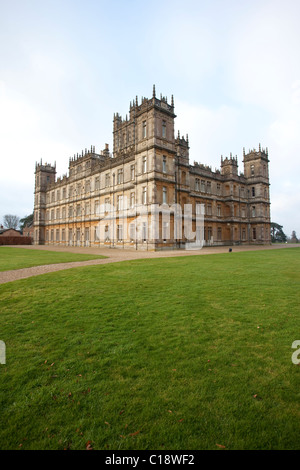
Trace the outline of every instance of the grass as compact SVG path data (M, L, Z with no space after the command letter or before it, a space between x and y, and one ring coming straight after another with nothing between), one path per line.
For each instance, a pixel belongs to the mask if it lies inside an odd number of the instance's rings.
M104 256L96 255L90 255L73 253L49 251L8 247L0 247L0 272L3 271L19 269L43 265L79 261L84 261L99 258L105 258Z
M0 285L1 321L0 339L6 342L6 365L0 365L0 449L85 449L88 445L95 449L121 450L126 449L175 450L224 449L298 449L300 425L300 367L292 363L292 341L299 339L299 316L300 249L296 248L282 250L221 254L163 259L139 260L108 265L79 268Z

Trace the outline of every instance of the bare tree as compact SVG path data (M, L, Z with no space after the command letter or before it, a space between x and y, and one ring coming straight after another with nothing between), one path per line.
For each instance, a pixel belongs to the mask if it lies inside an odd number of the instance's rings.
M16 229L18 228L20 219L19 218L18 216L9 214L6 214L3 218L3 224L5 228L9 228Z

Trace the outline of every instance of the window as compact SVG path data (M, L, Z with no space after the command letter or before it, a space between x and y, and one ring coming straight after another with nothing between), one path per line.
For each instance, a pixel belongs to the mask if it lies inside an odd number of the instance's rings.
M252 197L255 197L255 187L252 187L251 192L252 190Z
M163 173L166 173L167 171L167 161L166 156L163 156L163 163L162 170L163 168Z
M146 173L147 171L147 158L148 157L144 156L142 162L142 173Z
M73 217L73 207L71 204L68 209L68 214L69 218Z
M220 241L222 240L222 228L220 227L218 227L217 232L217 240Z
M211 183L209 180L207 183L207 193L210 194L211 194Z
M57 209L56 212L56 219L60 219L60 209Z
M134 180L135 178L135 165L131 165L130 170L131 180Z
M142 237L143 241L146 241L147 239L147 227L146 222L143 222L142 225Z
M106 225L105 228L105 240L107 243L110 239L110 230L109 225Z
M81 237L80 233L80 229L78 228L76 231L76 238L77 246L80 246Z
M135 204L135 194L133 191L130 195L130 208L134 208Z
M163 223L162 232L162 237L164 242L166 242L168 238L168 229L169 225L168 222L164 221Z
M60 199L60 190L57 190L57 201L61 200Z
M166 138L166 121L163 120L162 123L162 137L165 138Z
M77 189L76 187L77 195L80 196L81 194L81 184L79 184L81 183L77 184Z
M146 121L143 121L142 130L142 138L146 138L147 136L147 126Z
M100 188L100 179L101 178L97 177L95 179L95 190L99 190Z
M256 215L256 210L255 206L252 206L252 217L255 217Z
M62 229L62 241L65 242L66 241L65 238L65 229Z
M145 187L143 187L142 192L142 204L147 204L147 188Z
M94 207L94 213L97 215L99 215L99 200L95 200Z
M203 180L201 180L201 192L205 192L205 181Z
M217 195L221 195L221 184L219 183L217 183Z
M109 187L110 185L110 176L111 175L107 174L105 176L105 187Z
M99 237L97 227L94 227L94 241L99 241Z
M91 189L91 185L89 179L87 182L86 180L85 187L85 192L88 193L89 193Z
M200 180L201 179L197 178L195 180L195 189L196 191L200 191Z
M117 239L118 241L122 241L123 239L123 226L121 225L117 225Z
M245 218L246 214L245 207L243 206L241 210L241 214L242 218Z
M123 210L123 197L124 196L120 195L118 196L117 197L117 209L118 211Z
M217 206L217 216L220 217L221 215L221 206L219 203Z
M105 213L108 213L110 208L110 198L105 198Z
M73 186L70 186L69 189L69 198L71 198L73 194Z
M123 181L123 169L119 169L117 175L117 184L121 184Z
M136 224L132 223L130 225L130 240L131 242L135 241L135 225Z
M201 215L203 211L202 210L203 204L202 204L198 202L196 204L196 215Z
M256 240L256 228L253 228L252 230L252 234L253 240Z
M55 195L54 190L51 195L51 202L54 202L55 200Z
M62 192L62 196L64 200L66 197L66 188L63 188Z
M254 165L253 163L250 167L250 172L251 176L254 176L255 172L254 169Z
M89 215L90 213L90 204L89 203L85 203L85 215Z
M242 239L243 241L246 240L246 231L244 227L242 230Z
M212 205L211 204L207 204L207 212L206 210L207 215L212 215Z
M81 207L79 203L76 208L76 216L80 216L81 214Z
M54 220L54 209L52 209L51 212L51 220Z
M85 230L85 241L87 247L89 244L90 232L89 228L86 227Z
M69 235L68 233L69 241L69 245L72 245L73 242L72 229L69 229Z
M59 229L57 229L56 232L56 241L59 241L60 240L59 233Z
M163 204L167 204L167 188L165 187L163 187Z

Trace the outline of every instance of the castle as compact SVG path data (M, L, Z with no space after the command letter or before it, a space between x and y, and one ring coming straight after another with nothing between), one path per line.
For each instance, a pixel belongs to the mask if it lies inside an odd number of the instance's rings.
M107 143L101 153L96 153L94 145L69 159L69 173L56 179L56 165L36 163L35 175L34 226L34 244L70 246L93 246L148 250L187 248L191 240L183 226L189 213L191 233L196 234L202 245L270 244L270 211L268 149L251 150L247 153L243 150L244 172L239 174L237 156L221 157L220 170L212 171L211 167L199 163L189 164L189 136L174 135L174 98L169 104L166 97L157 98L154 85L152 99L143 98L139 104L137 96L130 104L129 115L124 120L117 112L113 120L113 153L111 154ZM202 225L197 226L197 218L202 220Z

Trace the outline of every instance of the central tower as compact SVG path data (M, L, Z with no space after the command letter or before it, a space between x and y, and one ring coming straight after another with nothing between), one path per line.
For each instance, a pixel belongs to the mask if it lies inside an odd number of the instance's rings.
M124 120L118 113L114 114L113 127L113 153L114 157L127 156L140 153L153 147L162 149L175 154L174 125L174 120L176 116L174 113L174 100L172 95L171 104L169 104L166 97L160 96L160 99L156 98L155 85L154 84L152 98L149 99L142 97L139 105L137 96L130 104L129 115Z

